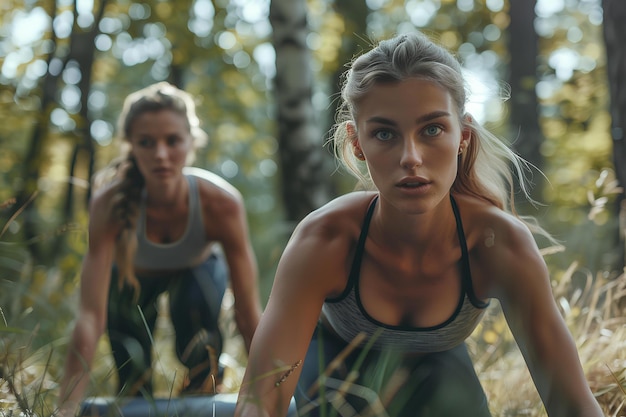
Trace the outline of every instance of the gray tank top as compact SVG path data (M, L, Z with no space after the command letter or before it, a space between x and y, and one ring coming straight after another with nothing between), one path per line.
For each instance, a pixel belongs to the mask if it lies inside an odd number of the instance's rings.
M184 234L178 241L165 244L151 242L146 235L145 192L142 198L137 225L137 234L138 244L137 251L134 261L135 268L154 270L164 270L183 269L196 266L202 263L210 254L212 245L206 238L196 176L185 176L189 185L189 205L188 222Z
M373 200L365 217L346 288L338 297L326 300L322 309L323 316L334 331L347 343L351 341L361 332L367 336L365 343L369 343L373 349L381 349L420 353L438 352L448 350L462 343L475 329L489 303L478 300L473 291L469 266L469 257L461 220L456 203L451 195L450 197L457 225L457 233L461 248L462 255L460 267L462 284L457 307L451 317L442 323L432 327L393 326L379 322L369 315L362 304L359 294L359 285L360 267L369 226L378 197Z

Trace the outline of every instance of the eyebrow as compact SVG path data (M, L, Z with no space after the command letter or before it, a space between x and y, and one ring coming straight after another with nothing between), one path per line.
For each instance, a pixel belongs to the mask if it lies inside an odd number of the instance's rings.
M432 120L443 117L449 117L452 115L446 111L433 111L433 112L425 114L419 117L415 120L416 124L420 124ZM385 117L379 116L374 116L366 120L366 123L377 123L389 125L396 125L395 121L392 120Z

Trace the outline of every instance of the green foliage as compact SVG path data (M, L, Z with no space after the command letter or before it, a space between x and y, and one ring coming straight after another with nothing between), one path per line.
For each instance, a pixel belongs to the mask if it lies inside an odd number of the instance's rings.
M37 265L27 249L28 243L17 241L8 241L6 237L12 228L19 228L19 216L14 216L2 222L2 231L0 239L0 353L0 397L4 400L0 408L0 413L6 408L13 411L16 406L27 415L33 413L46 416L51 415L54 396L49 395L55 387L50 375L58 375L59 365L63 360L58 341L59 335L67 334L67 324L73 315L72 304L67 302L75 297L75 289L67 286L61 276L65 272L77 270L75 265L68 264L69 258L65 258L58 267L49 268L43 265ZM3 213L11 207L12 202L8 201L1 206Z
M214 171L234 184L245 196L252 238L262 280L263 301L268 296L276 264L294 225L283 221L273 101L271 31L267 17L267 1L232 1L184 0L177 3L149 0L140 3L127 0L108 1L95 43L95 56L90 91L77 92L77 79L82 76L71 64L60 74L51 108L42 109L44 79L59 68L71 46L72 2L4 0L0 12L0 202L8 201L25 182L34 182L39 192L30 210L9 222L10 203L0 205L0 352L7 352L0 360L0 399L23 395L25 407L44 417L51 411L35 400L39 392L47 400L60 371L61 355L73 316L81 257L86 244L88 173L83 166L69 179L69 156L82 138L76 137L78 115L77 94L88 94L96 168L100 168L118 152L114 126L125 95L156 81L167 79L195 94L203 127L210 135L209 145L198 153L196 164ZM540 208L540 222L568 247L566 251L546 257L557 287L573 282L586 268L597 284L585 291L585 298L568 291L560 295L564 311L581 345L604 349L603 358L623 386L620 346L619 315L607 311L606 302L596 312L580 300L616 297L617 291L605 278L623 279L621 272L612 269L618 219L612 205L616 190L611 171L608 100L598 1L541 2L562 7L541 13L535 23L541 39L537 91L542 104L539 110L545 142L541 148L546 161L545 208ZM373 41L403 30L423 29L457 52L467 69L495 80L506 79L508 56L505 36L509 24L508 1L396 0L361 2L367 13L367 30L355 34L345 16L335 12L336 5L344 0L308 0L311 33L306 41L313 51L316 82L314 101L321 126L329 126L338 87L330 77L346 63L338 59L348 39L366 50ZM494 346L477 362L498 382L498 365L510 365L515 342L507 334L501 316L488 316L477 334L477 344ZM497 133L507 132L506 96L497 81L487 81L486 97L473 97L485 120ZM34 155L41 174L37 179L22 177L33 130L42 122L50 122L40 154ZM606 402L617 411L620 397L611 378L585 349L590 374L599 376L594 390L608 394ZM68 184L74 184L73 215L68 222L63 213ZM56 249L54 259L33 257L33 244ZM344 192L353 188L353 180L341 174L329 178ZM102 359L96 380L109 379L110 363ZM600 344L610 340L614 349L587 341L584 331ZM35 234L26 241L23 230L35 224ZM33 31L24 32L24 16L29 16ZM502 407L524 408L523 404L506 405L503 398ZM82 10L87 25L94 16ZM22 382L9 387L9 376ZM53 32L51 15L57 16ZM595 325L578 327L581 321Z

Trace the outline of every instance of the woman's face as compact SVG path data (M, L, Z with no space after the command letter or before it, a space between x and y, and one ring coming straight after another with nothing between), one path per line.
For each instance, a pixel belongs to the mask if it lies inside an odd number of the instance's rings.
M448 91L428 80L413 78L398 82L375 85L356 105L356 134L353 141L355 154L359 157L362 153L373 181L383 198L401 211L419 213L434 208L446 196L456 178L459 151L468 145L469 133L462 130L457 107Z
M141 113L132 123L130 127L130 134L128 139L131 146L131 152L134 156L140 171L145 178L146 184L157 183L162 184L180 179L183 169L186 164L188 155L192 150L192 141L186 117L172 110L160 110Z

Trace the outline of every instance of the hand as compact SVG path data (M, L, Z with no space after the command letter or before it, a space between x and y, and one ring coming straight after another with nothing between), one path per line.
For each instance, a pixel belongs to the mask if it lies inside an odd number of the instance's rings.
M73 402L68 401L58 406L56 410L53 410L52 417L73 417L77 416L79 409L79 405Z

